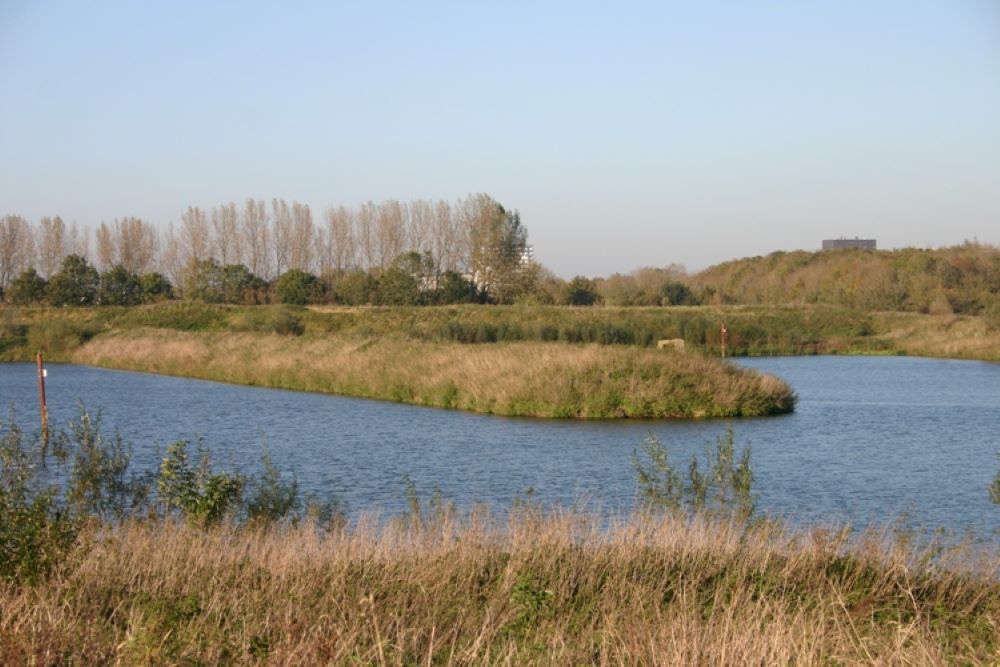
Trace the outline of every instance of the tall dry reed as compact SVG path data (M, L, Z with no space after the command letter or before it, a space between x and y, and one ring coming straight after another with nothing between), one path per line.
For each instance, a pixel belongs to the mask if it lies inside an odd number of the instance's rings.
M791 389L781 380L703 356L644 349L589 345L572 346L549 343L503 343L475 346L390 338L302 337L254 333L165 331L156 329L140 329L103 335L80 347L71 358L77 363L210 379L242 384L316 391L515 416L579 418L756 416L790 411L795 400Z
M995 664L1000 648L1000 592L996 560L974 563L904 548L878 536L847 542L844 534L820 531L790 534L770 524L754 528L667 516L635 516L607 526L597 517L568 513L542 514L529 508L502 520L484 514L414 524L368 521L323 535L308 527L252 531L220 527L207 532L168 523L136 523L95 531L55 577L31 587L0 587L0 662L8 664L624 664Z

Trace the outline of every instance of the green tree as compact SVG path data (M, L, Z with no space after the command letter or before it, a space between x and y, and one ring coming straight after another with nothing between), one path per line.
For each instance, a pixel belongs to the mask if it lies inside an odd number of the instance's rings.
M75 254L65 257L60 270L50 280L48 290L50 302L56 306L77 305L75 306L92 305L96 300L100 285L100 276L97 270L90 265L85 258Z
M475 303L481 301L481 296L474 283L455 271L448 271L441 275L438 281L437 302L443 304Z
M142 290L139 276L127 270L120 264L101 275L99 302L105 305L116 305L129 306L138 304L142 302Z
M254 274L244 264L232 264L221 267L221 300L226 303L254 305L265 302L266 282Z
M359 305L372 303L377 296L378 284L374 277L364 271L358 270L347 273L338 280L335 289L337 301L349 305Z
M38 275L34 268L29 268L12 281L5 296L9 302L18 305L26 305L43 301L46 296L47 283L42 277Z
M260 301L260 295L267 285L242 264L221 266L214 258L191 262L184 276L184 293L187 298L203 301L207 303L237 303L252 304Z
M162 274L154 272L144 273L139 278L140 290L144 304L173 298L173 287L168 279Z
M396 267L391 267L378 278L378 303L382 305L416 305L420 299L419 283L410 275Z
M323 286L319 279L313 274L297 269L290 269L280 276L274 283L274 293L280 303L298 305L304 305L321 301L323 294Z
M517 298L520 286L517 278L525 265L524 259L527 242L527 229L522 225L519 213L515 210L508 210L487 195L481 194L472 198L472 207L475 212L471 220L470 235L472 249L471 268L473 279L479 288L488 295L491 300L500 303L511 303Z
M662 305L698 305L698 300L688 286L682 283L674 281L669 281L663 285L660 291L662 301Z
M595 281L582 276L575 276L564 288L561 300L563 304L575 306L591 306L598 302L599 298Z

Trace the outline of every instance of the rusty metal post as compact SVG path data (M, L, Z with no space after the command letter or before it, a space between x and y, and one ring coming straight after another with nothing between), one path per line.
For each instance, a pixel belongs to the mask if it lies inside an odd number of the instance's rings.
M727 356L726 348L727 344L728 330L723 322L721 328L721 355L723 358Z
M37 362L37 372L39 392L40 410L41 424L43 443L47 445L49 437L48 418L45 387L45 372L42 353L38 351L36 360Z

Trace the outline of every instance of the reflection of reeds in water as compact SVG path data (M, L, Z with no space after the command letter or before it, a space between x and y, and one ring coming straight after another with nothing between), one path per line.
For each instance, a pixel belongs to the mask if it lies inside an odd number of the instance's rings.
M422 524L367 522L323 536L310 527L263 530L216 528L206 532L171 524L143 522L103 530L85 541L54 577L33 586L0 586L0 656L5 664L121 664L251 663L262 658L274 664L871 664L989 664L997 659L1000 601L996 561L980 564L975 572L937 552L932 566L923 554L876 537L846 545L842 534L818 531L790 535L766 523L754 529L664 517L634 517L608 528L597 517L555 513L545 517L529 506L505 521L483 515L459 520L447 517Z
M790 411L795 403L791 389L780 380L699 355L612 346L523 343L465 345L387 338L284 336L257 333L187 332L140 329L101 336L79 348L71 359L81 363L257 385L334 393L509 415L581 418L752 416Z

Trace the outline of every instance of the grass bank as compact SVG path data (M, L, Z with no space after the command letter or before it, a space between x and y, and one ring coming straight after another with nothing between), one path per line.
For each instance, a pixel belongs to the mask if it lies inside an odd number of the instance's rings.
M221 526L204 531L169 522L132 522L92 531L55 573L36 584L0 583L0 662L11 664L743 664L995 664L1000 646L1000 596L995 559L974 568L875 537L848 545L843 535L824 531L790 534L768 525L757 528L664 516L635 516L606 530L595 517L532 511L529 507L499 520L484 515L376 527L374 522L321 535L311 527L252 530Z
M911 354L1000 360L1000 330L979 316L860 311L825 305L578 308L551 306L468 306L357 308L207 305L193 302L172 302L129 308L113 307L59 309L0 307L0 360L28 359L39 347L62 359L82 343L102 333L147 328L177 331L274 333L312 337L391 338L436 343L482 344L522 342L582 343L634 347L654 347L660 338L681 338L690 347L718 355L721 325L725 324L729 332L728 351L737 356L821 354Z
M311 337L247 332L182 332L147 328L102 334L77 348L69 358L76 363L216 380L240 384L306 390L505 415L559 418L647 418L757 416L791 411L795 397L788 386L776 379L696 354L593 345L571 346L548 343L508 343L474 346L380 337L364 339L342 336Z

